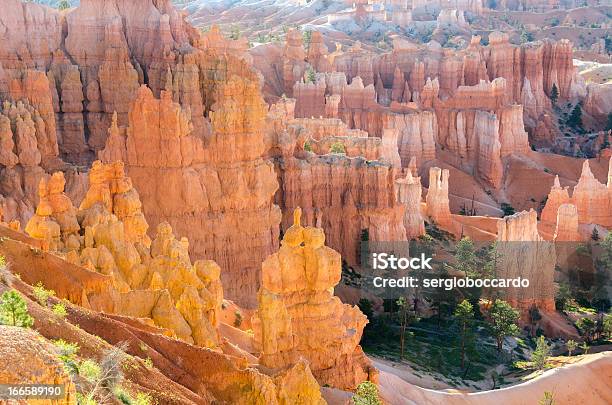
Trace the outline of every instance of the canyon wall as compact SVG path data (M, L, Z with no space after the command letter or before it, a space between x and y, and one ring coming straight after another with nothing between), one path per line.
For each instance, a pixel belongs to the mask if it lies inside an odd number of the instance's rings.
M171 93L163 91L161 99L155 99L148 88L142 87L130 108L128 129L116 129L108 140L107 147L100 155L103 161L122 160L142 198L144 213L154 227L166 219L177 232L190 238L193 257L214 259L221 266L226 295L243 305L254 305L259 281L259 265L264 258L276 250L281 211L271 202L278 185L272 164L260 158L264 151L263 124L266 112L257 82L234 76L217 88L216 102L211 113L212 133L205 138L194 135L188 114L172 101Z

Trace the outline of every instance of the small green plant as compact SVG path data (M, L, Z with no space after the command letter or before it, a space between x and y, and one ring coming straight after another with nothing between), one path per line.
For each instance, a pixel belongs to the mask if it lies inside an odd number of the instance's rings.
M545 368L549 357L551 352L550 347L546 341L544 336L540 336L537 340L536 347L535 351L532 353L531 360L533 365L536 369L541 370Z
M114 394L115 396L120 403L127 405L151 405L153 402L152 397L148 394L142 392L138 392L134 398L121 386L115 387Z
M53 304L52 311L57 317L63 319L67 316L67 312L64 304L62 303L58 303L54 305Z
M353 397L353 401L355 405L382 405L383 403L379 397L378 387L373 383L369 381L361 382L357 387L356 393Z
M586 342L582 342L584 343L579 347L583 350L583 354L588 354L588 352L590 348L590 347Z
M34 287L33 290L34 295L38 303L42 306L47 306L48 300L51 297L55 295L55 293L53 290L49 290L45 289L43 283L39 281Z
M143 361L145 365L148 369L150 369L154 367L152 359L149 357L148 357L143 360Z
M539 401L538 405L554 405L554 397L552 392L546 391L545 390L543 398Z
M91 382L99 379L102 372L100 366L96 362L92 360L86 359L81 362L78 368L78 372L80 376Z
M339 142L334 142L330 147L330 153L339 154L344 154L346 153L345 148L343 143Z
M0 324L29 328L33 326L34 320L29 314L27 305L21 294L15 290L9 290L0 296Z
M313 149L311 143L308 141L307 140L304 144L304 145L303 149L308 152L313 152Z
M577 346L577 342L571 339L566 342L566 347L568 351L568 354L571 358L573 352L575 351L578 345Z

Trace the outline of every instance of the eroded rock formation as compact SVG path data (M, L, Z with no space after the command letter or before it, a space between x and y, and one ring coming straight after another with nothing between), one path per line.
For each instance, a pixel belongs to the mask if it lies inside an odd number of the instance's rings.
M193 133L188 114L172 99L171 93L163 91L161 99L155 99L151 91L145 87L141 88L130 109L128 129L112 128L106 149L100 155L104 161L123 160L127 170L142 198L144 212L153 227L166 219L179 234L187 235L191 243L191 252L195 258L212 258L220 264L227 296L244 305L253 306L259 279L259 264L277 247L280 210L271 202L278 185L272 164L262 159L265 147L263 130L265 109L257 81L234 76L218 86L215 97L216 102L210 114L212 132L205 140Z
M498 278L520 278L528 280L528 285L514 286L504 289L505 299L515 307L525 310L534 305L540 309L553 311L555 307L555 295L554 278L556 258L555 248L552 242L544 241L537 231L537 214L533 209L529 212L525 211L509 216L498 222L497 243L500 261L497 271Z
M77 212L64 191L65 180L61 172L56 173L47 181L42 179L39 188L40 201L35 216L27 223L26 230L31 236L43 240L45 246L65 257L68 261L111 277L113 283L111 295L91 299L87 304L93 308L119 314L151 319L159 326L181 339L202 346L214 348L220 344L217 330L223 293L220 283L220 269L213 261L197 261L192 264L188 252L189 241L185 238L176 240L169 224L161 223L152 242L147 235L148 225L141 211L141 203L138 194L126 176L121 162L105 165L96 161L89 174L90 187Z
M401 178L396 180L397 198L399 202L405 205L404 224L406 231L406 235L408 239L414 239L425 234L424 220L421 212L422 192L420 177L413 177L412 172L407 170L406 178Z
M449 170L436 167L431 167L429 171L429 186L426 199L426 213L429 218L439 226L447 230L450 230L452 225L452 221L449 204L448 189L449 191Z
M294 223L286 231L279 251L266 259L262 265L262 286L258 293L258 308L253 320L255 338L261 348L261 365L274 369L282 369L297 363L300 357L307 359L313 374L321 384L344 389L354 389L361 381L376 380L377 373L358 345L368 319L355 307L343 304L333 293L333 287L339 283L341 275L341 255L325 245L325 234L321 228L301 226L301 211L298 207L294 213Z

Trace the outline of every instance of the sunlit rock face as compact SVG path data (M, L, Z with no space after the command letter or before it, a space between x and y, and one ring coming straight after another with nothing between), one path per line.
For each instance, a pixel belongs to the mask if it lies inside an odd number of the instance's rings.
M345 389L352 389L365 380L376 380L377 372L358 345L368 319L355 307L344 304L332 294L334 287L339 283L341 275L341 255L325 245L325 234L321 228L301 226L301 211L298 207L294 213L294 223L285 233L280 250L267 258L262 265L262 285L258 293L258 308L253 320L255 338L261 350L260 360L262 365L274 369L281 369L296 363L302 357L308 360L313 374L320 384Z
M195 134L189 115L173 100L170 92L163 91L161 99L156 99L148 88L142 87L131 106L128 127L121 129L112 127L106 149L99 154L103 160L121 159L141 196L145 215L154 227L166 219L180 235L187 235L191 243L191 250L195 258L214 258L223 269L222 276L227 296L244 305L253 306L259 279L259 265L277 246L281 210L271 202L278 185L272 164L262 159L264 148L263 124L266 112L257 82L233 75L227 82L220 84L215 95L216 101L210 113L212 131L205 140Z

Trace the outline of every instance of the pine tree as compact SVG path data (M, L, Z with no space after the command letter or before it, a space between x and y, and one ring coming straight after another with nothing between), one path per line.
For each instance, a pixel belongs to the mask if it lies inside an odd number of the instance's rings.
M539 370L541 370L545 368L547 361L550 356L551 351L550 347L546 341L544 336L540 336L537 341L535 351L532 353L531 360L534 366Z
M461 368L464 369L465 367L465 360L466 346L467 342L471 324L474 317L474 313L472 304L468 300L464 300L456 307L454 315L459 322L460 326L461 352Z
M33 324L33 319L29 314L25 299L15 290L11 290L4 293L0 298L0 324L30 328Z
M67 0L61 0L58 5L58 9L61 10L69 9L71 6L70 2Z
M306 70L306 82L309 83L316 83L316 73L314 69L310 67Z
M575 106L571 112L571 113L567 120L567 125L575 129L582 129L582 110L580 104L580 103Z
M566 347L568 351L569 356L573 355L572 354L576 349L578 345L577 342L571 339L566 342Z
M558 99L559 93L557 86L553 83L550 96L551 102L555 105Z
M520 331L517 325L519 317L519 312L515 310L506 302L502 300L496 300L492 306L490 312L490 327L497 343L497 349L500 353L502 351L504 338L508 336L516 336Z

